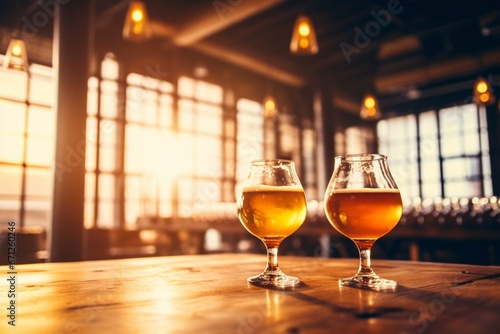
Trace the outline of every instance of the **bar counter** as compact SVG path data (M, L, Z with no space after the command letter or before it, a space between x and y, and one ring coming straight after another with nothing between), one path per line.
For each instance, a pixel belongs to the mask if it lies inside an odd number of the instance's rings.
M291 290L276 290L257 287L246 283L247 277L261 272L265 266L266 254L216 254L212 255L174 256L112 260L16 265L13 272L8 266L2 266L2 308L7 314L0 323L0 333L272 333L494 333L500 328L500 267L384 260L372 260L373 269L382 277L396 280L399 285L395 291L378 292L338 286L338 279L352 275L357 271L358 259L346 259L280 256L280 267L286 274L298 276L305 284ZM14 316L15 326L9 325L9 307L13 301L15 306ZM9 285L13 280L15 296L8 296Z

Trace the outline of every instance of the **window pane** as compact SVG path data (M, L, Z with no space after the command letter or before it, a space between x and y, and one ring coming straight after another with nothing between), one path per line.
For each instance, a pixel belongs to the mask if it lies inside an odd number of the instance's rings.
M202 137L201 136L196 139L195 148L196 148L195 155L199 162L195 166L195 174L209 176L215 173L220 173L222 169L222 146L220 138L206 137L208 136Z
M183 161L183 167L179 172L183 175L194 175L195 165L194 152L196 139L192 135L186 134L179 134L178 141L178 148L179 148L177 161Z
M55 89L51 75L51 68L47 68L50 69L49 76L36 75L32 75L30 82L30 89L29 91L30 95L29 99L31 103L36 103L49 106L53 105L55 93Z
M112 121L108 120L102 120L101 123L100 136L99 159L99 169L106 171L113 171L117 169L117 154L119 149L117 145L117 122Z
M0 198L14 199L20 196L21 194L22 171L22 167L19 167L0 165L0 169L1 181L2 185L0 188Z
M464 151L462 144L462 138L458 134L447 132L441 136L441 153L444 158L460 156Z
M197 99L204 101L215 103L222 103L222 92L223 92L221 87L216 85L201 81L197 81L195 88L195 95Z
M31 134L36 134L51 137L55 137L55 112L48 108L39 107L35 106L30 106L29 110L28 125L28 132Z
M97 115L98 105L99 100L98 95L98 87L99 83L97 78L93 77L91 77L88 81L87 105L87 114L89 115L93 115L93 116Z
M171 127L173 124L173 100L172 96L168 95L161 95L160 102L160 106L159 125L163 127Z
M115 177L111 175L105 174L101 174L99 177L99 189L98 214L97 221L99 227L104 228L110 228L115 227L115 207L114 203L115 195Z
M21 134L4 134L0 133L0 161L12 163L22 163L23 159L24 143L24 136Z
M27 141L27 147L26 162L29 164L41 166L50 166L54 165L54 139L40 136L30 136ZM82 160L83 164L83 158L76 150L71 152L75 154L75 155L79 155L78 159Z
M97 144L97 119L93 117L87 117L86 134L86 158L85 156L86 170L89 171L94 171L96 167L96 156L97 152L96 151L97 147L96 142Z
M26 106L25 104L12 102L8 101L0 100L0 132L5 133L24 133L25 126Z
M195 120L194 111L194 104L192 101L186 100L180 100L179 103L179 107L178 120L179 128L182 130L193 130L194 128L194 118Z
M211 134L218 135L222 135L222 109L219 107L207 105L199 104L197 106L196 131Z
M115 207L114 203L106 200L101 200L101 198L98 202L98 208L99 206L98 213L99 211L98 216L97 223L98 227L103 228L114 228L116 227L114 223L114 211Z
M463 141L464 143L464 153L467 154L478 154L480 151L480 139L476 130L474 132L466 134L465 133Z
M119 67L118 63L115 59L115 56L111 53L107 53L109 54L106 54L104 59L101 63L101 74L103 78L113 80L117 80L119 76Z
M146 91L144 94L144 99L141 107L143 115L142 119L143 123L147 124L154 125L158 122L157 119L157 115L158 101L157 103L158 94L153 91Z
M140 177L136 176L129 176L126 178L125 189L125 196L126 200L125 211L125 218L127 224L135 224L136 219L141 215L141 193L142 195L141 182Z
M115 196L115 177L112 175L107 174L103 174L99 176L99 192L98 196L103 199L113 199Z
M422 198L432 198L441 197L441 190L440 181L438 180L436 181L428 182L424 182L422 185Z
M436 112L434 111L428 111L419 115L419 125L420 143L419 147L420 151L420 169L422 182L421 183L421 198L433 198L441 196L441 178L439 154L438 133L438 126Z
M127 98L126 113L126 117L127 121L134 122L141 122L142 118L141 111L141 107L143 99L143 91L141 88L128 86L127 89Z
M28 98L27 97L28 74L24 71L12 70L7 70L2 67L0 69L0 98L6 98L25 102L24 101Z
M7 166L0 165L0 178L2 186L0 188L0 219L5 222L8 221L19 221L20 199L21 195L22 169L21 167Z
M86 200L90 200L94 198L95 196L95 174L93 173L86 173L85 176L85 198Z
M194 97L194 80L186 77L180 77L178 81L178 91L179 95L187 97Z
M463 159L457 159L459 158L455 159L448 159L444 161L443 162L443 172L445 180L446 182L446 179L461 179L465 178L467 174L466 167L466 166Z
M99 163L99 169L103 171L114 171L116 168L116 156L117 146L113 145L106 146L102 145L101 144L99 151L100 158Z
M106 80L101 82L101 107L100 112L102 117L114 118L118 116L118 101L117 97L118 89L118 84L113 81L108 81Z
M142 166L142 144L141 142L143 130L140 126L133 124L127 124L125 134L126 135L125 140L125 171L131 173L129 172L133 172L140 173Z

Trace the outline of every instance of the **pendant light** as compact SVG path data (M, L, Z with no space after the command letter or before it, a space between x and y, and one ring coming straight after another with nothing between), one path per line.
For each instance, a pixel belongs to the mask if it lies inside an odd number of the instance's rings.
M300 15L296 20L293 30L292 37L290 45L290 49L291 53L299 55L312 55L317 54L319 50L315 31L311 21L309 17L302 15Z
M474 102L478 104L489 105L494 103L495 101L495 97L493 93L493 91L490 85L484 78L480 77L476 80L476 81L474 85L474 93L473 91L474 98Z
M272 95L267 95L264 100L263 102L264 114L265 118L273 118L276 116L277 112L277 106L276 101Z
M380 113L378 100L376 98L373 94L368 93L364 97L362 102L360 115L362 119L376 119L380 118Z
M125 22L122 33L125 40L137 42L146 41L152 37L152 29L150 24L145 2L140 1L132 0L129 5L125 20Z
M19 70L27 72L29 67L27 53L25 44L23 40L13 37L10 42L6 53L3 62L3 69L12 69Z

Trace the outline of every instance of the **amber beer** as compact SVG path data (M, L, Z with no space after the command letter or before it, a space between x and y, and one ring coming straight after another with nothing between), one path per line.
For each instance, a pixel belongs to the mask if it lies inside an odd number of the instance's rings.
M306 200L304 192L302 188L297 186L274 186L261 185L244 188L240 197L238 205L238 216L243 226L252 234L262 239L267 243L273 240L280 241L294 232L301 226L306 216Z
M400 219L402 214L402 202L400 193L398 189L364 188L366 189L339 189L335 190L326 198L325 209L327 217L331 223L339 232L352 239L357 240L376 240L390 231L396 226Z

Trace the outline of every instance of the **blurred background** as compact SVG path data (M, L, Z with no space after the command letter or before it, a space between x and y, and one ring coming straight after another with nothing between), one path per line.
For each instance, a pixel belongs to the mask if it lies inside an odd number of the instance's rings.
M235 196L248 171L251 159L282 158L294 160L309 203L307 222L279 248L282 254L329 257L358 257L353 243L334 230L324 216L323 194L333 169L333 156L364 152L385 154L404 199L404 214L397 228L374 244L373 258L500 265L500 137L500 2L492 0L461 1L359 0L351 1L259 0L175 1L63 0L0 0L0 254L0 263L7 263L8 222L15 222L17 263L229 252L265 252L262 243L243 229L236 216Z

